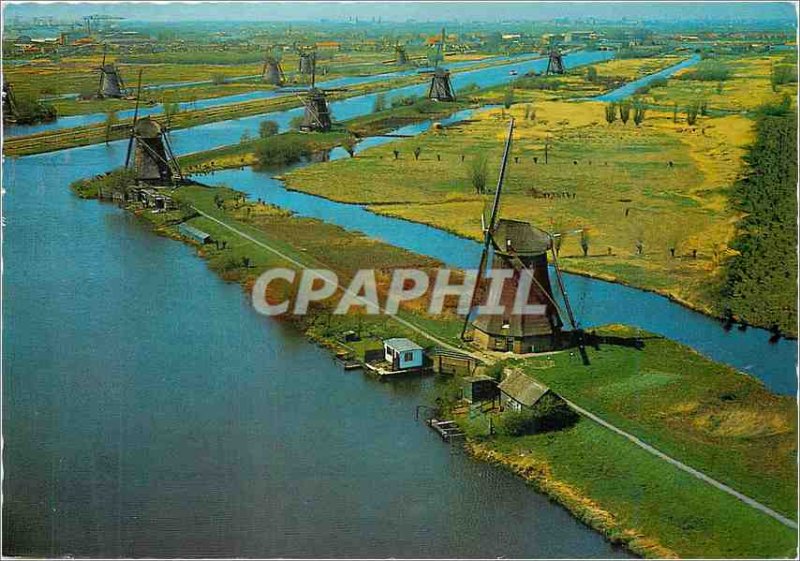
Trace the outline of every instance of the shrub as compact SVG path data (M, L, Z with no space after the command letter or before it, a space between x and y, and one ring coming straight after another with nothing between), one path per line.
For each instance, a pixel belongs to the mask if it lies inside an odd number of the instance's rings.
M514 93L513 88L508 88L504 95L504 99L503 104L506 109L509 109L514 102Z
M277 122L270 120L264 120L259 125L259 138L265 138L276 135L279 131L279 127Z
M605 118L608 124L613 123L616 119L616 115L617 113L616 108L616 104L612 102L606 105L605 110Z
M598 75L596 68L593 66L589 66L586 71L586 78L588 82L593 83L597 81Z
M417 96L409 95L410 96L405 96L394 98L391 102L391 107L393 108L405 106L411 106L415 104L418 100Z
M521 436L534 433L560 430L573 425L578 421L578 415L571 410L563 400L552 394L546 394L532 408L521 411L510 411L503 414L497 424L497 433L508 436Z
M712 60L703 60L694 69L679 76L679 79L686 80L711 81L718 82L728 80L731 76L731 71L728 66L718 61Z
M216 73L212 74L211 79L212 84L217 85L221 85L226 83L227 79L225 75L221 73Z
M688 125L693 126L696 122L699 111L699 104L695 102L689 105L686 109L686 117Z
M347 136L342 142L342 146L345 151L349 154L351 158L354 157L355 153L356 139L352 136Z
M786 64L779 64L772 67L771 76L771 82L773 90L777 91L779 85L796 82L797 80L797 70L795 66Z
M373 108L373 112L377 113L386 110L386 99L385 94L381 93L376 96L374 102Z
M637 126L641 125L645 118L645 108L640 104L636 104L634 111L634 122Z
M43 103L34 97L26 96L16 96L17 122L20 124L29 124L39 122L56 120L57 115L57 111L52 105Z
M627 101L622 101L619 106L619 112L620 118L623 124L627 124L630 117L631 107L630 103Z
M481 154L472 160L470 168L470 180L472 185L475 189L477 194L483 194L486 186L488 175L488 164L485 155Z
M269 142L260 142L255 149L255 154L260 166L264 167L279 166L283 166L297 162L306 157L310 156L312 151L305 139L299 137L302 135L282 135L271 138Z

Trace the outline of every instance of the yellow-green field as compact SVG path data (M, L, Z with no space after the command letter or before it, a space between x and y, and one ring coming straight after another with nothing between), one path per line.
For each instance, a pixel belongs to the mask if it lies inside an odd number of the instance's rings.
M671 113L650 111L641 127L618 121L610 125L605 120L603 103L534 102L535 119L525 119L525 104L514 105L510 110L487 110L477 114L470 123L368 150L352 159L303 168L287 175L289 187L345 202L368 204L378 212L433 225L476 240L481 236L481 215L489 196L477 194L470 181L472 162L485 155L489 163L489 188L495 180L509 115L517 119L514 146L504 189L501 216L530 221L554 233L586 228L590 240L589 257L583 258L578 235L565 235L561 251L562 265L569 270L614 279L666 293L709 312L719 312L710 290L718 280L719 266L733 232L734 215L727 208L727 190L741 171L743 150L752 138L751 121L743 116L701 117L695 127L673 122ZM422 148L419 161L412 154L416 147ZM643 246L643 255L636 254L639 240ZM394 150L401 151L395 161Z
M721 58L719 63L730 68L731 75L728 79L720 81L683 80L680 76L692 73L692 68L684 69L668 80L666 85L652 88L644 99L649 102L667 106L675 104L682 108L693 103L706 101L710 110L750 111L764 104L779 102L785 94L795 99L797 95L797 83L778 85L774 90L771 83L772 68L777 65L796 65L796 56L792 54L773 54L744 57L735 59Z
M683 56L663 56L650 58L614 59L582 67L567 69L567 73L563 75L540 76L532 78L523 78L515 82L513 90L514 102L522 103L549 100L593 97L630 82L679 63L687 57ZM502 103L509 86L502 86L482 93L478 98L487 103ZM596 72L596 79L590 80L586 77L590 67Z

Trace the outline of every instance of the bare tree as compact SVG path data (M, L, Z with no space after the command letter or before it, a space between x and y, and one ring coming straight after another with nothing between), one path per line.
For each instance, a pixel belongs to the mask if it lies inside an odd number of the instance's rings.
M470 177L472 185L475 189L477 194L483 194L486 186L488 174L488 166L486 157L482 154L473 159L472 161L470 169Z

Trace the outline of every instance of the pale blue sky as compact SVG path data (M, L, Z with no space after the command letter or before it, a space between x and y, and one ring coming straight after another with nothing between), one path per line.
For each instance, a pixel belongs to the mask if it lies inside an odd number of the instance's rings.
M560 17L592 17L615 20L625 16L636 19L681 20L773 20L796 21L795 5L789 2L707 2L687 3L657 2L584 3L572 2L510 3L478 2L403 2L397 1L361 2L300 2L254 3L238 2L234 5L222 3L207 3L188 6L184 3L160 4L105 3L51 4L5 4L5 17L53 16L60 19L99 13L121 16L130 19L155 21L194 20L278 21L332 19L344 20L356 16L362 19L381 17L384 21L413 19L420 20L480 20L485 21L550 19Z

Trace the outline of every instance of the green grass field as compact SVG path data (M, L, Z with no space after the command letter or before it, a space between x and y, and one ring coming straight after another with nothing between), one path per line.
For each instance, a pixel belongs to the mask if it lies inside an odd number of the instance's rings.
M797 411L793 397L773 395L756 379L709 360L687 348L666 339L644 333L644 350L602 344L599 350L589 349L590 367L584 367L578 357L563 353L540 359L530 359L523 364L526 371L564 396L667 453L791 517L796 515ZM629 338L641 335L635 329L620 326L600 332Z
M581 419L575 426L565 430L515 438L498 436L479 443L478 458L497 462L529 480L537 488L566 505L579 518L602 532L615 542L625 544L636 553L649 557L738 558L793 557L797 544L795 532L734 498L702 482L644 451L623 438L586 419Z

